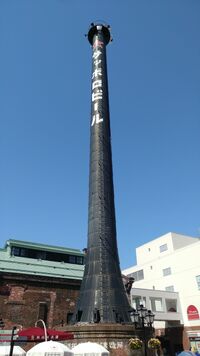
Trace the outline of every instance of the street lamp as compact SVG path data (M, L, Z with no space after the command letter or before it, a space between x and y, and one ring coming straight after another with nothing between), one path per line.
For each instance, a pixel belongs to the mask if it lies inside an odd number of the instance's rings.
M148 310L141 304L137 309L133 309L132 313L130 314L133 316L135 327L136 329L140 329L143 331L144 339L144 346L145 356L147 356L147 347L146 332L146 328L152 328L152 326L154 321L154 317L155 315L150 311L152 310Z
M151 328L153 324L155 315L153 314L151 310L148 310L146 314L146 320L147 326L149 326Z

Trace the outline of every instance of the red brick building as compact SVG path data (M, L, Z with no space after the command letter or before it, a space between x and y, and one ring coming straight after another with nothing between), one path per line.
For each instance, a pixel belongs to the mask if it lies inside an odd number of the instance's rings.
M14 240L8 240L5 245L5 248L0 250L0 318L2 318L5 325L5 329L9 329L14 325L21 325L24 327L34 326L37 319L43 319L48 327L52 327L66 325L69 321L73 313L82 278L84 266L84 254L79 250L46 245Z

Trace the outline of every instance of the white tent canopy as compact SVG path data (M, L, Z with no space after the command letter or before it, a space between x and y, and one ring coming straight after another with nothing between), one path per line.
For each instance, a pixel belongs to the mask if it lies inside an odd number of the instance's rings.
M65 345L59 342L54 341L50 340L52 341L48 341L42 342L36 345L27 352L27 356L69 356L73 356L73 352Z
M10 345L4 345L0 346L0 356L9 356L10 352ZM13 351L13 356L25 356L26 354L26 352L19 346L14 346Z
M109 351L105 348L99 344L97 343L89 342L85 342L87 343L81 343L74 347L72 350L75 356L107 356L109 355Z

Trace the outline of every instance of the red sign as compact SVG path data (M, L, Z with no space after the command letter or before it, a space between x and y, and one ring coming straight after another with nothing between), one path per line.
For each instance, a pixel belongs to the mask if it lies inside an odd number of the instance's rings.
M199 313L197 308L193 305L189 305L187 309L188 320L194 320L199 319Z
M27 338L27 340L41 341L45 340L45 330L39 327L31 327L29 328L20 330L18 333L19 340L21 338ZM47 329L46 332L47 340L64 340L73 339L74 337L74 335L72 333L65 331L56 330L52 329Z

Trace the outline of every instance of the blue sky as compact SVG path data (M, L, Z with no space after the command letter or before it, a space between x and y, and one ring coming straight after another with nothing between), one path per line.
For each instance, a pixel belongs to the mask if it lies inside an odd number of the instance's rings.
M118 246L122 268L135 264L135 247L170 231L196 236L200 235L199 209L200 205L200 166L199 162L200 150L199 132L200 128L200 19L200 0L84 0L0 0L0 161L1 165L0 186L0 235L2 248L6 239L12 238L83 249L87 243L87 218L88 194L91 49L84 35L92 21L101 20L111 25L114 42L107 47L108 63L113 161L118 240Z

